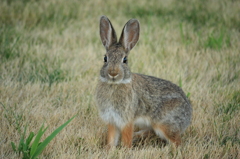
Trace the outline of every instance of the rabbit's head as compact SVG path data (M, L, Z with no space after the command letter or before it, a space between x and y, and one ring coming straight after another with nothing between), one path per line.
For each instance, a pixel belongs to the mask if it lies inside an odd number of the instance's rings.
M128 63L128 59L129 51L134 47L137 42L139 38L140 27L139 24L138 20L134 19L129 20L125 25L122 31L121 37L120 38L118 42L117 39L116 33L110 21L106 16L102 16L100 20L100 35L102 42L106 50L106 53L104 57L104 64L100 72L100 78L102 82L105 82L117 84L122 83L130 83L131 81L131 72L127 64Z

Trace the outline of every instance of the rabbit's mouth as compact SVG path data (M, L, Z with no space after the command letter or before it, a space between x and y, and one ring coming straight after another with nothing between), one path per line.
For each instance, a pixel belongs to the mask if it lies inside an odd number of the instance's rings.
M113 76L110 74L108 74L108 77L114 81L119 75L120 74L116 74L115 76Z
M108 79L101 76L100 75L100 79L102 82L106 82L110 84L124 84L131 83L132 80L131 77L130 77L126 79L120 78L114 78L116 77L111 78L109 77Z
M118 72L118 70L109 70L107 73L106 78L107 76L108 82L114 83L118 83L122 81L123 79L121 72Z
M112 83L119 83L121 81L123 80L119 77L119 74L118 74L114 76L110 76L112 75L108 74L109 81Z

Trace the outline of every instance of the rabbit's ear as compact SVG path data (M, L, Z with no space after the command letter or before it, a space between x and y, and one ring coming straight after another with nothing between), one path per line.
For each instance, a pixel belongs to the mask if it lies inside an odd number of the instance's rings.
M117 43L117 38L116 33L109 19L105 16L101 16L100 21L100 35L102 42L102 43L106 49L107 50L108 50L110 46L116 43Z
M138 40L139 39L140 27L139 21L135 19L132 19L128 21L125 25L122 31L122 32L119 42L124 48L126 52L128 52L134 47Z

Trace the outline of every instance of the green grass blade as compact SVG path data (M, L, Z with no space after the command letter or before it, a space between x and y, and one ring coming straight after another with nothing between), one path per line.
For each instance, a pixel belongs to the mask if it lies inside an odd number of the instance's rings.
M38 132L37 135L34 140L31 146L30 156L32 156L36 151L40 140L43 134L46 130L47 128L42 131L43 127L43 124L42 126Z
M76 116L74 116L65 123L59 127L51 134L38 146L36 151L33 156L31 155L33 159L37 157L43 150L54 137L64 128L67 124L73 120Z
M12 142L11 141L12 148L16 153L16 145Z
M23 155L23 159L28 159L29 157L29 153L31 153L27 150L29 150L27 145L25 144L27 143L23 143L23 150L22 151Z
M29 148L29 145L32 140L34 136L34 134L35 133L31 132L26 140L26 144Z
M18 148L19 154L22 150L23 151L24 140L26 132L27 126L25 126L23 134L21 136Z
M23 145L24 141L23 134L20 139L18 148L18 152L21 152L23 149Z
M27 124L24 129L23 138L24 139L26 135L26 130L28 126Z

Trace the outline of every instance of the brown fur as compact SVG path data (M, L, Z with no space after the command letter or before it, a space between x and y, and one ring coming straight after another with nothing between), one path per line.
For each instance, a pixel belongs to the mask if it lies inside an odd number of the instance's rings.
M134 124L130 123L124 127L121 133L122 135L122 142L124 145L125 146L130 148L132 145L133 131L133 125Z
M117 132L115 131L117 131L115 126L111 124L108 124L108 132L107 143L109 148L113 146L114 144L115 136Z
M170 126L164 125L156 125L152 127L156 130L159 130L163 132L166 138L176 145L177 148L181 143L181 139L180 132L176 131L178 132L174 132Z

